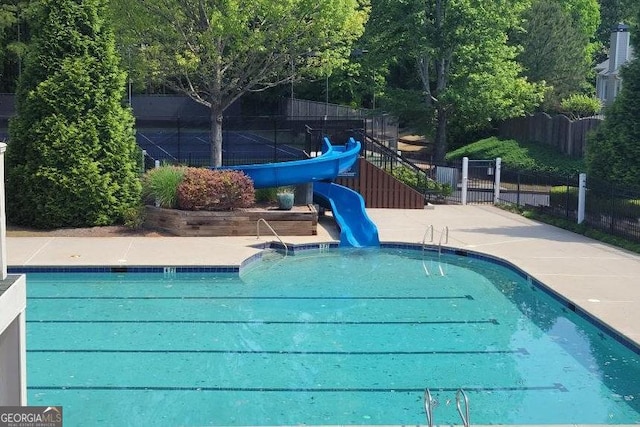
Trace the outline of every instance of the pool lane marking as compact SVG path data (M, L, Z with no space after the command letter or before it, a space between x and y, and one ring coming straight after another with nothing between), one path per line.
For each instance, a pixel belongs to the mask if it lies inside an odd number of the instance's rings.
M115 324L119 323L128 324L166 324L175 323L182 324L186 323L201 324L302 324L307 325L311 324L324 325L380 325L391 324L396 325L400 324L415 325L450 324L499 324L496 319L489 319L487 320L473 320L427 321L300 321L256 320L27 320L26 323L47 323L70 324L74 323L83 324L91 323L106 324Z
M417 296L413 297L401 296L338 296L334 297L328 296L309 297L295 296L265 296L261 297L237 296L182 296L162 297L140 296L120 297L122 296L42 296L30 297L27 299L58 300L150 300L248 300L439 300L460 299L475 300L471 295L465 295L463 296Z
M364 392L387 393L424 393L425 387L417 388L284 388L250 387L246 388L238 387L198 387L192 386L188 387L152 386L28 386L27 390L38 390L85 391L89 390L112 391L203 391L226 392L305 392L309 393L318 392L343 392L360 393ZM555 390L563 392L568 392L567 388L558 382L550 386L476 387L464 387L464 392L489 392L512 391L544 391ZM429 387L431 392L453 392L459 390L459 387L451 388L447 387L433 388Z
M481 350L439 351L432 350L416 351L299 351L277 350L143 350L122 350L100 349L37 349L27 350L27 353L133 353L138 354L143 353L150 353L191 354L195 353L214 354L244 354L297 355L468 355L507 354L514 354L529 355L530 353L525 348L520 348L516 350L489 350L485 351Z

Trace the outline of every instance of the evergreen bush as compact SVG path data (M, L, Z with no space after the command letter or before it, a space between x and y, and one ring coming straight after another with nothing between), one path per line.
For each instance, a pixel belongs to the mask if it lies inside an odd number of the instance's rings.
M255 191L251 179L241 172L229 170L213 170L201 168L186 168L183 179L177 190L178 208L186 210L208 210L223 211L232 210L253 206L255 199Z
M6 193L8 222L39 228L76 227L107 225L123 222L128 210L139 205L141 187L137 168L138 156L134 133L134 120L130 108L122 106L127 75L119 68L113 33L107 25L104 0L60 0L34 2L30 15L31 40L16 94L16 117L10 121L7 155L7 174Z

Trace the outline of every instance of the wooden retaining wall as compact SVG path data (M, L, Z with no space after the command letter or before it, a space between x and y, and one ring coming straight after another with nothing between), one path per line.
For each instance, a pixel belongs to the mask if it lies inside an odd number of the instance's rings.
M166 209L150 206L146 206L146 213L145 226L154 229L162 230L178 236L191 237L204 236L255 236L257 232L257 221L263 217L279 236L298 236L317 235L318 213L312 204L307 206L295 206L290 210L264 209L246 209L235 211L188 211L173 209ZM260 224L260 235L268 236L273 235L266 225Z
M382 169L372 164L363 158L360 158L358 163L359 175L354 178L340 178L336 179L336 183L352 189L360 193L365 200L365 207L371 208L424 209L425 204L424 195L398 180L394 177Z

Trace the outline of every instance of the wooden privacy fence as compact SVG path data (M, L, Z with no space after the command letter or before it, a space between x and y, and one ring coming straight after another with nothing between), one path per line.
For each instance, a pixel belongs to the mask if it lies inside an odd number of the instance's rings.
M365 200L365 204L367 208L388 208L411 209L424 209L425 203L424 195L400 181L382 169L377 167L363 158L359 158L358 163L359 173L357 177L351 178L340 178L336 179L336 183L352 189L360 193Z
M505 139L513 139L524 142L536 142L545 143L555 147L565 154L577 157L583 157L586 151L586 138L589 131L597 128L602 121L600 117L591 117L572 120L563 115L551 116L545 113L537 113L533 115L506 120L499 125L499 137Z

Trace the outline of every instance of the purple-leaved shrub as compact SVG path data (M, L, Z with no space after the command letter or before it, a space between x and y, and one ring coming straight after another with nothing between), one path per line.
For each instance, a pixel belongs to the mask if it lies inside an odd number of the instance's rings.
M214 170L190 167L186 169L183 179L177 189L178 208L185 210L201 210L226 211L253 206L255 199L255 191L252 180L242 172L230 170Z

